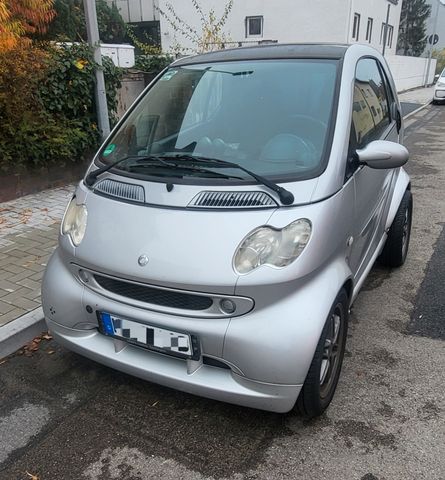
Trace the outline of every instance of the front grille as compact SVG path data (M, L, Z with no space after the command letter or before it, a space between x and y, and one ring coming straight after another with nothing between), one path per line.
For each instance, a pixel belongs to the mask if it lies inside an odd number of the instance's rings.
M109 179L105 179L94 186L94 191L108 195L114 197L126 200L133 201L140 203L145 203L145 192L143 186L135 184L131 184Z
M247 192L239 192L205 191L200 193L190 202L189 207L200 208L218 208L222 209L239 208L267 208L276 207L277 205L274 199L264 192L255 191Z
M97 283L104 289L118 295L142 302L172 308L200 311L201 310L206 310L212 306L213 301L209 297L156 288L152 287L114 279L95 274L94 277Z

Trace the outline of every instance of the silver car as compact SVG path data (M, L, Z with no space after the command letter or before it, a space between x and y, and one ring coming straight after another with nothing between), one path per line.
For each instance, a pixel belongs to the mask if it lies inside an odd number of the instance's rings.
M433 99L433 104L438 104L444 102L445 102L445 68L438 77L437 81L435 85Z
M391 267L403 265L407 254L412 214L410 179L402 167L408 159L408 152L400 143L403 138L401 111L390 71L383 57L371 47L356 45L272 45L213 52L176 61L145 90L102 146L67 208L60 230L59 245L48 264L43 283L43 305L47 324L55 339L71 350L116 369L156 383L209 398L281 413L296 408L307 417L319 416L331 402L339 378L347 334L349 309L376 259Z

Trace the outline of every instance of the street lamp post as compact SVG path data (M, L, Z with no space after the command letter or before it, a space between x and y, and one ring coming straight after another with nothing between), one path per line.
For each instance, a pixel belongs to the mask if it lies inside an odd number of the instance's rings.
M427 66L424 87L427 87L429 80L429 75L431 63L433 49L433 45L434 41L431 41L431 43L429 49ZM445 6L445 0L437 0L435 17L434 18L434 23L432 35L432 39L434 40L434 36L436 33L439 13L439 9L440 5Z
M98 120L98 126L103 139L104 139L110 134L110 128L104 76L102 66L102 60L100 46L99 34L97 20L96 5L95 0L83 0L86 20L88 42L94 50L94 59L97 65L95 69L96 85L95 98L96 96L96 108Z

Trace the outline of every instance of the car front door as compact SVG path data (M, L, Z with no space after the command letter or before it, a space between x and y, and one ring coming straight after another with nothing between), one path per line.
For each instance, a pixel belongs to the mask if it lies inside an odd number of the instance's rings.
M398 141L398 123L396 118L392 118L391 111L394 104L394 97L387 82L381 66L375 58L363 58L357 63L352 114L352 122L349 154L349 176L353 176L355 192L355 198L353 240L350 258L350 266L356 280L360 278L366 269L384 233L386 215L389 205L392 181L394 174L393 170L380 170L357 164L353 153L358 149L363 148L369 143L375 140L382 140Z

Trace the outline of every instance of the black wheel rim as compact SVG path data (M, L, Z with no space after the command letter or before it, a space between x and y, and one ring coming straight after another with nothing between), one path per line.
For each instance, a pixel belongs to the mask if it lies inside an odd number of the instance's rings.
M335 383L341 363L342 353L344 346L343 338L344 324L344 310L343 305L339 302L335 307L328 321L327 328L327 333L324 344L320 372L320 397L325 398L330 394L332 387Z

